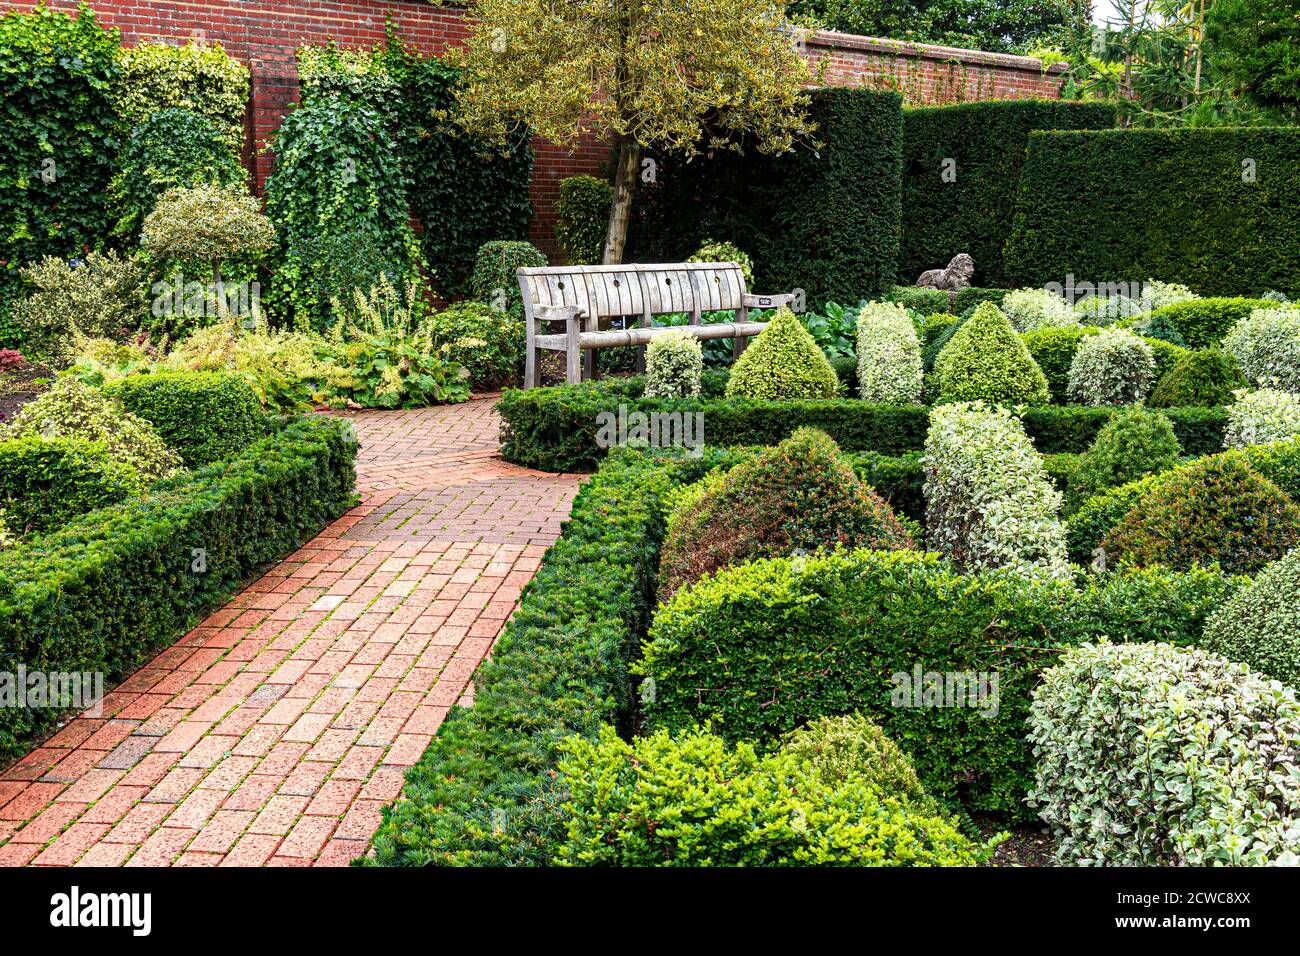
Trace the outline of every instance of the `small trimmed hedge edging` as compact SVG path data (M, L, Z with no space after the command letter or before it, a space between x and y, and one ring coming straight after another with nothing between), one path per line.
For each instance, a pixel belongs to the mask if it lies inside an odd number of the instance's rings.
M825 431L847 452L874 452L892 457L922 450L929 423L928 407L880 405L850 399L771 401L722 398L725 373L705 373L699 399L645 399L643 377L621 378L526 390L507 390L499 402L502 457L516 464L549 472L586 472L595 470L606 451L597 440L603 425L623 426L619 432L635 433L635 413L703 414L704 441L711 446L776 444L800 427L811 426ZM1027 409L1021 419L1037 450L1044 455L1085 453L1114 410L1108 407L1043 406ZM1222 450L1227 416L1224 408L1177 408L1161 410L1170 419L1186 456L1209 454Z
M666 459L618 450L580 491L561 538L549 549L492 654L476 673L474 707L453 708L418 764L409 771L402 801L385 810L385 819L374 839L374 857L361 860L362 865L548 865L566 840L554 774L562 741L572 734L595 740L603 723L625 727L633 706L627 666L646 630L654 605L654 582L663 532L665 496L680 483L702 475L708 459Z
M354 502L356 443L348 423L331 417L291 418L239 457L156 483L145 495L80 516L59 530L0 553L0 671L100 672L108 683L137 667L151 652L176 640L203 614L220 604L258 568L286 555ZM57 709L0 708L0 759L21 755L31 737L48 728L62 713Z

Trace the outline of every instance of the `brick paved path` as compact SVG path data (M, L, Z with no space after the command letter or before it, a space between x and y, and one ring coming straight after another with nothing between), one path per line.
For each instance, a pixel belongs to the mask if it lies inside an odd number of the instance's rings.
M0 776L0 865L342 865L365 851L385 805L399 796L405 768L417 760L451 706L471 702L470 680L569 512L578 480L523 470L495 459L498 422L492 400L478 400L456 407L356 414L360 504L121 684L106 700L101 717L80 716Z

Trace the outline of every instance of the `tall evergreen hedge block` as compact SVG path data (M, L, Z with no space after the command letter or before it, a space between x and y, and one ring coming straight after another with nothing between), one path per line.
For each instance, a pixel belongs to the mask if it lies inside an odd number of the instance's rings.
M706 239L731 241L753 258L756 292L805 289L808 307L816 309L828 301L851 302L880 298L892 288L898 254L901 207L902 110L900 96L894 92L841 88L816 91L812 96L811 114L817 125L818 148L803 147L779 156L764 155L751 143L743 143L743 153L720 149L687 161L671 155L653 155L654 182L640 183L627 254L629 261L683 261Z
M1105 129L1115 125L1115 107L1107 104L1033 100L970 103L904 110L903 223L898 273L900 283L913 282L924 270L943 267L958 252L967 252L976 260L976 283L982 286L1007 286L1002 250L1011 229L1016 191L1031 130Z
M1269 289L1300 295L1300 128L1221 128L1217 129L1139 129L1080 132L1041 132L1031 134L1005 260L1011 280L1023 286L1063 281L1071 273L1077 282L1140 282L1152 278L1185 283L1201 295L1257 295Z

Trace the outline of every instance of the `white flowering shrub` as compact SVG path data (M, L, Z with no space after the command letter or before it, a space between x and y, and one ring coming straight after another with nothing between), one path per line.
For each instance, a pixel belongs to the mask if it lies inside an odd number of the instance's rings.
M646 348L646 377L645 396L652 398L674 398L697 397L700 392L703 365L702 348L699 340L687 331L669 331L655 336Z
M1154 382L1156 365L1152 346L1127 329L1110 328L1083 339L1072 361L1068 377L1067 396L1071 402L1091 406L1135 404L1145 399Z
M1151 311L1171 305L1201 298L1185 285L1149 279L1143 284L1140 299L1141 306L1143 311Z
M895 303L870 303L862 308L857 321L857 372L861 399L870 402L901 404L920 402L924 370L921 346L912 319L904 307Z
M1225 434L1225 447L1231 449L1286 440L1300 435L1300 395L1275 389L1259 389L1254 391L1238 390L1234 392L1236 401L1227 408L1228 422Z
M1067 649L1058 664L1044 673L1030 710L1028 735L1037 763L1029 800L1056 835L1058 863L1078 865L1300 865L1300 707L1295 690L1204 650L1155 643L1101 644Z
M1001 301L1001 309L1017 332L1026 332L1037 328L1079 325L1079 320L1070 304L1061 295L1042 289L1021 289L1008 292Z
M1223 345L1236 359L1247 379L1254 385L1278 388L1286 391L1300 393L1300 308L1286 306L1273 309L1257 309L1236 324L1224 338Z
M924 455L927 546L948 556L965 572L1005 568L1035 579L1063 579L1069 576L1064 527L1058 516L1062 500L1020 421L1004 408L972 402L938 406L931 414Z

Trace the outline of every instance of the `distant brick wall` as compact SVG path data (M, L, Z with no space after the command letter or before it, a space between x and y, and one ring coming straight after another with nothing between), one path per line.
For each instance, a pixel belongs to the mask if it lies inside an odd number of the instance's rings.
M386 22L391 19L406 42L424 54L439 54L462 41L467 33L467 13L455 8L434 6L424 0L307 0L277 3L273 0L91 0L100 23L118 28L128 46L145 40L203 40L221 43L228 53L249 65L251 76L250 128L244 156L261 186L274 161L262 149L299 93L294 54L298 46L335 40L342 46L370 46L383 41ZM823 31L807 38L808 58L827 61L826 84L897 88L909 103L938 104L978 99L1057 98L1060 86L1059 67L1044 72L1037 59L888 41ZM530 238L545 251L553 253L554 208L560 180L579 173L601 174L612 161L609 145L590 137L573 150L536 140L537 162L530 193L535 213ZM49 7L75 10L77 0L49 0ZM3 7L32 8L35 2L8 2Z

